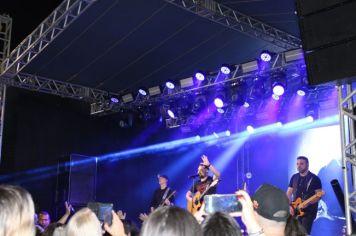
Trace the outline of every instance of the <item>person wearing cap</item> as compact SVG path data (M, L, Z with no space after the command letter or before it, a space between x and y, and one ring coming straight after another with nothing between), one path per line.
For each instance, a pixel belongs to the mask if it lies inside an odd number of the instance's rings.
M289 200L286 195L285 192L278 188L269 184L262 184L256 191L252 199L246 191L242 190L237 191L236 194L238 200L242 206L242 212L233 214L233 216L242 216L242 220L246 227L249 236L268 236L273 235L273 236L296 235L307 235L302 228L295 226L292 230L288 224L292 223L291 219L295 221L297 220L290 218L289 205Z
M202 193L206 191L205 195L211 194L215 194L217 190L217 185L212 186L212 182L215 180L219 180L220 178L220 173L209 161L207 156L202 154L201 158L202 162L199 165L197 172L197 177L199 177L199 180L194 182L193 186L190 189L186 194L186 198L188 202L188 205L192 203L193 201L193 194L197 193L198 192ZM208 175L210 169L213 174L214 175L212 177ZM201 202L203 199L202 197Z
M322 185L319 177L309 171L309 163L308 159L304 156L298 156L297 159L297 167L298 173L294 174L290 180L289 186L287 190L287 195L290 200L294 201L299 198L304 201L312 197L317 193L322 191ZM315 196L313 200L308 204L304 206L299 207L304 211L304 215L298 218L299 221L303 226L309 234L311 233L312 225L317 215L318 207L318 202L320 199L320 197ZM294 213L293 211L290 212Z
M165 175L158 175L159 188L156 189L153 195L151 203L151 207L155 209L160 206L172 206L174 203L174 197L173 190L168 187L168 177Z

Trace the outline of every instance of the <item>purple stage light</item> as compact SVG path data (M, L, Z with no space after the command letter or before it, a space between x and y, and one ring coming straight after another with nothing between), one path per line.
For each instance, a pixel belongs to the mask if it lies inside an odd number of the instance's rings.
M314 121L314 117L310 115L311 116L308 116L306 117L308 122L313 122Z
M305 96L306 94L304 90L302 89L298 89L297 92L298 95L301 96Z
M147 95L147 91L146 90L141 88L141 89L138 90L139 94L143 95L141 96L146 96Z
M267 51L263 51L262 53L261 51L260 58L263 62L270 62L272 58L272 57L271 53Z
M277 82L274 86L273 84L273 87L272 91L273 89L273 94L277 95L278 96L282 96L284 94L285 90L284 86L282 84L278 83Z
M170 81L167 81L166 83L166 87L170 89L174 89L175 87L174 83Z
M119 103L119 99L115 96L112 96L110 99L111 102L114 103Z
M173 111L171 110L167 110L167 114L168 114L170 118L175 118L175 115Z
M251 105L247 102L244 102L243 106L246 108L247 108Z
M225 113L224 109L220 108L218 108L217 111L221 114Z
M272 98L277 101L281 98L277 95L275 94L274 94L272 94Z
M231 71L229 67L225 65L223 65L220 69L220 70L223 74L228 75L232 72Z
M195 78L200 81L204 81L205 80L205 76L202 72L198 72L195 74Z
M214 101L215 106L218 108L222 108L224 105L223 100L220 98L215 98Z
M200 141L201 139L202 138L198 135L195 137L197 141Z
M247 132L251 134L252 133L254 133L254 129L250 124L249 127L248 125L246 129L247 131Z

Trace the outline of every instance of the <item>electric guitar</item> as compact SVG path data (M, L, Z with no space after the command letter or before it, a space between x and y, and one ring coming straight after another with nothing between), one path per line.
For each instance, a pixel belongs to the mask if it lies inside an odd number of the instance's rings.
M193 200L189 200L187 204L187 210L193 214L199 210L201 207L202 205L201 198L202 200L208 191L210 189L216 185L219 181L219 179L216 179L212 181L208 187L207 185L207 187L203 193L197 192L196 193L192 199Z
M176 190L175 190L170 193L172 194L169 194L166 198L162 200L158 207L164 206L166 200L168 200L173 196L176 194Z
M319 192L316 193L316 194L304 201L303 202L301 198L298 198L294 201L291 204L291 206L293 207L295 214L293 214L297 217L302 217L305 213L303 212L303 208L309 203L317 198L319 198L325 194L324 190Z

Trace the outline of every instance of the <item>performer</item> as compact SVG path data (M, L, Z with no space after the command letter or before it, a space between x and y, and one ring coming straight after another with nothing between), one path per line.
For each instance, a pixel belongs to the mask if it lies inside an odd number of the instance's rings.
M155 209L160 206L172 206L174 203L174 191L168 187L168 177L165 175L158 175L158 181L160 186L159 188L155 190L151 203L151 209L152 207Z
M193 185L190 190L186 194L186 198L188 202L188 206L187 207L189 212L194 213L199 210L203 201L204 195L212 194L216 193L218 180L220 179L220 173L209 161L207 156L203 155L201 158L203 163L200 163L198 168L197 175L200 179L196 181L195 180ZM211 170L214 176L212 177L208 175L209 170Z
M309 163L308 158L300 155L297 159L297 167L298 173L294 174L291 179L287 191L287 195L290 200L292 199L295 203L297 199L305 202L307 199L308 204L302 204L297 207L304 212L304 215L297 217L299 221L305 228L308 234L312 233L311 232L313 222L317 215L318 207L318 202L324 193L322 189L320 178L314 174L309 171ZM291 215L295 214L294 209L291 209Z

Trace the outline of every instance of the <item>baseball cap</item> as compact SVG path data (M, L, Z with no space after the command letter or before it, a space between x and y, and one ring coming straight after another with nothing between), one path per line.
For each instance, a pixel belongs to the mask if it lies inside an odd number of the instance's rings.
M290 215L289 210L289 200L285 192L278 188L272 185L268 184L262 184L256 191L253 198L258 204L256 210L258 214L267 219L268 219L280 222L286 221Z
M159 179L161 177L167 180L168 182L168 178L167 175L163 175L159 174L157 176Z

